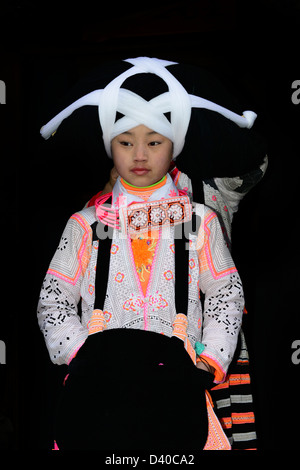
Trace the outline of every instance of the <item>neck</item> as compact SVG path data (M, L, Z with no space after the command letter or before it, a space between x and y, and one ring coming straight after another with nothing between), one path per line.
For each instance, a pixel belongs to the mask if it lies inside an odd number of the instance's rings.
M131 189L139 191L155 189L155 187L160 185L163 183L165 183L167 176L165 175L162 179L155 183L151 185L142 187L133 185L129 183L125 180L122 177L121 179L121 183L124 184L125 182L125 186L129 186Z

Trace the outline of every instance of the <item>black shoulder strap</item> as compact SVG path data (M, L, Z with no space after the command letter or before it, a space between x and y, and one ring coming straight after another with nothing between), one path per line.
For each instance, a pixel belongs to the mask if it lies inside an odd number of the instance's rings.
M189 281L189 233L196 233L197 225L197 216L193 212L191 221L175 227L175 302L177 313L183 313L187 315L188 289Z
M95 298L94 309L103 309L104 302L105 300L108 280L112 237L110 236L111 232L107 226L102 225L101 230L101 234L105 235L106 232L108 234L100 239L97 233L98 224L101 224L101 222L96 221L91 226L93 233L93 241L99 240L97 260L97 264L95 286ZM110 200L107 201L109 204Z

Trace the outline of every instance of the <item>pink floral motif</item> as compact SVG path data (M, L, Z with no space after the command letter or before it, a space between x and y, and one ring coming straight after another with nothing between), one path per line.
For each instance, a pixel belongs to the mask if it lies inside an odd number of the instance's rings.
M111 319L112 315L113 314L107 311L104 311L103 313L106 321L108 323Z
M131 309L132 303L132 299L128 299L124 302L123 306L123 310L124 308L127 312L128 311Z
M127 311L132 310L130 311L137 312L138 315L138 309L142 308L145 306L146 302L153 310L158 309L167 308L168 304L167 300L163 298L161 294L157 293L153 295L148 296L150 297L146 299L145 299L138 297L136 298L132 297L126 300L123 305L123 309Z
M173 279L173 274L171 270L167 270L169 271L164 272L164 276L167 281L168 279L168 281Z
M149 301L149 305L158 309L164 308L168 306L168 304L167 300L163 298L161 294L156 294L154 295L150 295Z
M120 272L118 272L115 277L115 281L116 281L120 283L122 282L124 278L124 274Z
M176 197L177 195L176 191L173 189L171 189L168 195L170 196L168 197Z
M190 269L196 268L195 267L195 260L194 259L190 259L189 261L189 265Z
M111 251L110 249L111 254L116 254L118 252L119 248L119 246L115 244L112 244L111 247Z
M127 199L126 194L125 197L123 193L119 193L119 195L116 199L115 204L116 207L118 208L122 207L126 205Z
M137 312L137 309L143 307L144 303L142 299L138 297L138 298L131 297L125 301L123 305L123 309L127 311L132 310L133 312Z
M88 291L90 295L92 295L94 291L94 285L92 284L90 284L88 288Z

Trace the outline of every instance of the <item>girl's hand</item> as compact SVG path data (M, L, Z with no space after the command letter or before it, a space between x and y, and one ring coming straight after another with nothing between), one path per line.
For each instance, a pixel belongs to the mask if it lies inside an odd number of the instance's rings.
M215 370L213 367L203 361L200 361L196 363L196 367L203 370L211 373L214 374Z

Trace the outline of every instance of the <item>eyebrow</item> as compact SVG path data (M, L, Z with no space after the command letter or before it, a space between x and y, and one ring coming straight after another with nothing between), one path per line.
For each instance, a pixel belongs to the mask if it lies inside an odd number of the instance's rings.
M159 134L158 132L154 131L151 131L147 132L147 135ZM135 134L129 131L126 131L121 134L130 135L131 135Z

